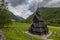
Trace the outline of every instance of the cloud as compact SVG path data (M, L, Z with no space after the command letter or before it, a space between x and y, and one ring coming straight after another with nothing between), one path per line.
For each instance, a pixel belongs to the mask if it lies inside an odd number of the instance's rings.
M44 6L46 7L60 7L60 0L50 0L52 1L48 2L49 3Z
M33 14L33 11L34 13L39 6L39 8L42 7L60 7L60 0L8 0L9 4L8 5L8 9L15 15L17 15L26 19L28 17Z
M12 6L23 5L23 4L27 4L27 1L29 0L8 0L9 4L10 2Z
M32 14L34 13L32 12L29 10L28 11L29 5L19 5L15 7L11 6L11 4L8 5L9 9L8 7L9 11L10 11L15 15L22 17L25 19L31 15Z
M41 4L43 0L34 0L32 1L31 2L29 6L29 10L32 10L30 11L35 12L36 11L38 7L42 7L38 5L40 5L40 2Z
M29 11L30 9L33 13L37 8L38 4L36 1L32 1L29 6Z

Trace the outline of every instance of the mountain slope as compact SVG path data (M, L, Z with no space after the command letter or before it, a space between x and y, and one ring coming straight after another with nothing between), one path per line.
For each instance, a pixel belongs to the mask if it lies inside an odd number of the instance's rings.
M17 16L12 13L11 12L12 18L13 19L17 21L21 21L26 20L24 18Z
M41 8L40 11L40 13L43 18L48 25L56 25L54 26L59 25L60 25L60 8ZM32 15L31 16L27 18L27 22L31 23L33 18L34 14Z

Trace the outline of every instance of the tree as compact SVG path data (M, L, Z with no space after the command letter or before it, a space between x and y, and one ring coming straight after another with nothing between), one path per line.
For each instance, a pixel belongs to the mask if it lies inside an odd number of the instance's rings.
M8 25L11 24L11 16L10 12L6 9L4 8L0 8L0 28L4 28L4 25Z

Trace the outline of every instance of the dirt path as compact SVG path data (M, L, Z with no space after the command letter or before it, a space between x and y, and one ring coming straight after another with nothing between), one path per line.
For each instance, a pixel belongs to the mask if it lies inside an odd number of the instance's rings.
M4 36L4 32L3 34L2 29L0 29L0 40L5 40Z
M54 40L52 39L48 39L48 37L53 33L51 32L47 35L45 35L41 36L32 34L28 32L24 32L27 34L31 36L32 36L43 39L44 40Z

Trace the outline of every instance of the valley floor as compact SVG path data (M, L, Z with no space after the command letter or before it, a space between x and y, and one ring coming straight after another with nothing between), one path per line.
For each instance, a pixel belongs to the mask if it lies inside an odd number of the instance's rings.
M6 40L43 40L41 38L37 38L26 34L26 33L23 32L28 31L29 28L31 24L27 23L16 23L18 22L14 23L11 25L9 26L11 27L5 28L3 30ZM52 33L52 35L48 37L48 39L59 40L60 40L60 28L58 27L52 26L48 26L49 31L53 32Z

